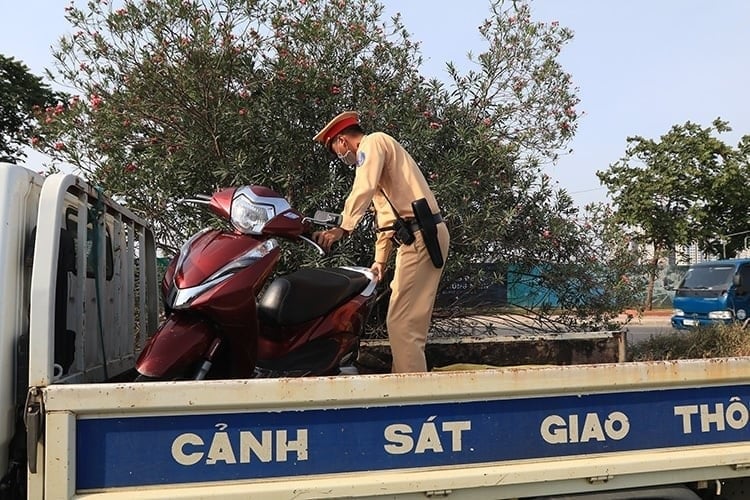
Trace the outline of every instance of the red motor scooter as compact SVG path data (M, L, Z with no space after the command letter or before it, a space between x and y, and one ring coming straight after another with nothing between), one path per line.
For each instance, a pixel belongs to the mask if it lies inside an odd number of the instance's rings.
M267 283L280 259L281 249L276 237L309 243L323 255L321 247L304 235L314 223L331 228L340 222L340 215L319 211L311 218L304 217L276 192L260 186L243 186L219 190L215 194L185 201L207 204L213 213L231 224L231 230L203 229L188 240L168 266L162 284L166 319L150 339L136 362L139 380L173 380L328 375L356 372L351 368L357 354L359 339L376 298L376 280L369 269L361 267L303 268Z

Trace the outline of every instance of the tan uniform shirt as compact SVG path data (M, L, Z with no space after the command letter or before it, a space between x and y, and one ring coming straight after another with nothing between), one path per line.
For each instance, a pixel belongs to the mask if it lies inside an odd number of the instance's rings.
M348 231L352 232L372 203L377 215L376 222L378 227L392 226L396 216L382 192L388 197L400 216L405 219L414 217L411 202L425 197L433 213L438 213L440 209L424 177L416 163L410 155L393 137L381 132L364 135L358 147L355 180L350 194L345 202L341 227ZM386 263L392 247L391 241L392 231L378 233L375 252L375 262Z

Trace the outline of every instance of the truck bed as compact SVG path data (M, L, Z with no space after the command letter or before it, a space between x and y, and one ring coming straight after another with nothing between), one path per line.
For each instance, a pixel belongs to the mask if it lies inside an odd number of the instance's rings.
M17 225L21 235L36 233L31 277L18 288L27 292L28 326L22 320L10 333L5 360L16 354L12 342L29 347L27 376L15 408L11 390L5 393L7 416L22 408L25 420L14 435L25 438L27 499L163 499L414 498L520 498L674 485L678 496L656 498L696 498L681 484L738 480L733 500L742 499L750 465L750 409L750 358L660 362L521 367L398 375L361 375L317 378L145 383L102 383L131 364L146 335L155 330L158 309L153 235L146 223L91 186L71 176L56 174L35 183L39 204L36 220ZM76 333L71 368L62 371L55 347L56 334L70 330ZM57 279L63 234L75 244L75 266ZM55 317L56 292L69 291L64 300L69 310L64 322ZM19 265L27 250L20 243L11 263Z

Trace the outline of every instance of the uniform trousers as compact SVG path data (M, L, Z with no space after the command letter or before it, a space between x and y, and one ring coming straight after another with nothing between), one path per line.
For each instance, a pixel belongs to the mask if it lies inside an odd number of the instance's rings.
M434 267L424 243L422 231L416 231L415 240L411 245L400 245L396 253L394 276L390 286L391 293L386 324L393 360L392 373L427 372L425 353L425 347L438 286L443 269ZM450 237L446 225L442 223L437 225L437 235L444 261L447 259Z

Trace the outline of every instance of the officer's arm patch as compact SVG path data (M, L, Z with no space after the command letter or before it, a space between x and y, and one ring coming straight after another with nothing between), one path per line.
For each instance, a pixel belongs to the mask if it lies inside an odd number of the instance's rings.
M365 161L365 152L363 151L359 151L358 153L357 162L357 166L361 166Z

